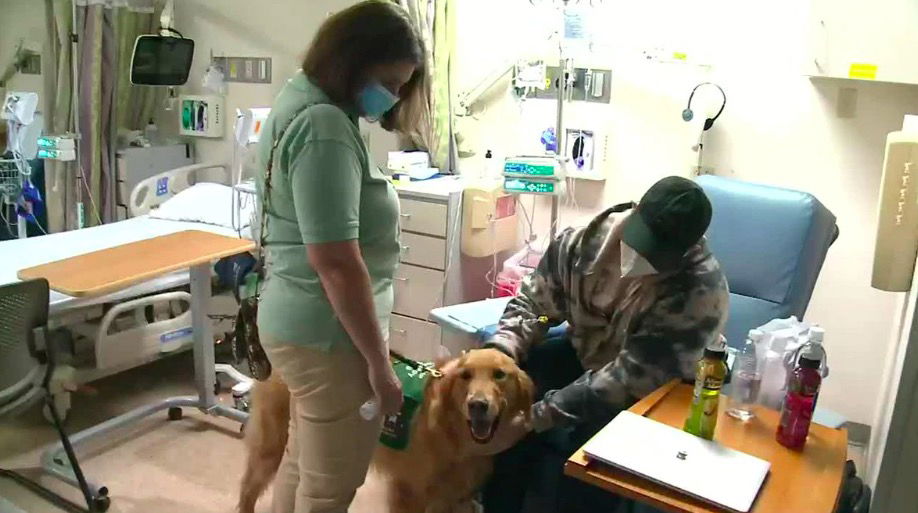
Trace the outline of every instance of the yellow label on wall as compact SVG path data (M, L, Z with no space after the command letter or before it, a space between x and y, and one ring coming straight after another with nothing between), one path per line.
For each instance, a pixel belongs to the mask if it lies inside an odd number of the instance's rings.
M862 63L851 63L849 70L849 78L855 79L872 80L876 79L878 66L874 64Z
M683 61L687 60L687 54L682 52L674 52L673 55L673 59L681 61Z

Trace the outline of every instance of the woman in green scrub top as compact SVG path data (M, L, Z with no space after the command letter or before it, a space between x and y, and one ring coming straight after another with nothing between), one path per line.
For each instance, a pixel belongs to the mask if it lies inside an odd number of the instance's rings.
M263 130L259 149L260 197L265 198L267 274L259 308L258 327L268 358L291 392L291 422L288 446L274 484L275 513L346 512L357 488L363 483L381 427L381 417L367 421L358 413L362 404L374 397L383 415L398 412L402 399L400 385L389 364L386 337L393 299L392 280L399 256L397 192L371 160L359 130L358 118L377 121L387 130L410 132L417 124L426 93L423 43L404 11L389 1L361 2L330 17L321 26L298 72L282 89Z

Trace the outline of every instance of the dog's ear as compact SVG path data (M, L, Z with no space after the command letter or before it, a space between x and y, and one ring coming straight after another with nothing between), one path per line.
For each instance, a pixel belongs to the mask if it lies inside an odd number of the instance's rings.
M450 356L439 356L434 359L434 364L435 368L439 369L442 371L450 362L454 360L454 357Z
M435 431L448 424L447 418L449 407L448 403L452 394L452 390L457 374L454 367L448 365L439 367L442 373L442 377L432 377L429 385L428 392L431 396L429 406L427 421L427 426L431 431Z
M429 386L431 397L428 420L428 428L432 430L446 430L451 424L450 416L456 412L449 403L452 399L453 390L456 382L459 378L460 370L467 360L467 355L465 351L461 356L452 358L442 364L438 364L437 368L443 375L438 378L433 378Z
M525 371L517 369L515 376L517 387L517 404L515 404L513 409L516 411L522 411L527 421L530 421L530 406L534 403L535 388L534 383Z

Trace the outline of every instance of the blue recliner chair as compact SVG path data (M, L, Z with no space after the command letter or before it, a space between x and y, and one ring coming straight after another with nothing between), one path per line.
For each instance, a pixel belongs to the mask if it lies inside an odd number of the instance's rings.
M730 344L736 346L743 342L748 331L776 318L784 318L794 315L803 318L828 249L839 234L835 216L813 196L808 193L714 176L704 176L697 179L712 202L713 216L707 235L710 247L721 264L731 290L729 318L725 334ZM431 317L446 328L484 339L492 334L509 297L437 308L431 312ZM562 335L563 328L549 334Z
M835 241L839 232L834 215L812 194L715 176L704 176L697 179L712 203L713 215L707 235L709 245L721 265L730 287L730 308L726 336L729 344L735 347L744 341L748 331L776 318L786 318L792 315L803 318L829 247Z

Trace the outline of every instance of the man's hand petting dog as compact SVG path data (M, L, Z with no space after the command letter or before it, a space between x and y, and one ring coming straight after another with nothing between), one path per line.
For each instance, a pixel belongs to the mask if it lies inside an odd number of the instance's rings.
M474 444L470 447L470 451L480 456L489 456L501 453L509 449L515 445L527 435L532 429L531 425L524 412L519 412L511 421L500 425L491 441L483 444Z

